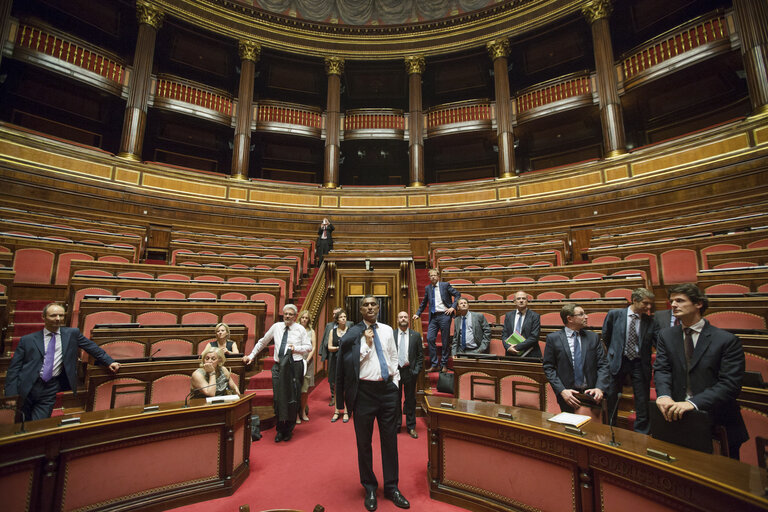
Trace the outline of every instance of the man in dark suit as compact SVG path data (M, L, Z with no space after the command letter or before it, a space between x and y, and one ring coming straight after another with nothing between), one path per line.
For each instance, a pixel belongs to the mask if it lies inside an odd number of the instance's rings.
M658 340L658 335L661 330L669 327L673 327L680 324L680 320L673 316L671 309L663 309L655 312L653 316L653 323L652 327L653 333L653 342L656 347Z
M452 353L455 355L470 353L476 353L483 354L488 353L490 344L491 330L486 318L482 313L470 312L468 300L464 297L458 299L457 304L457 316L455 317L454 334L452 346Z
M371 512L377 508L376 492L378 484L372 465L372 437L374 420L378 420L384 481L384 495L400 508L409 508L410 504L398 489L399 478L396 421L400 408L398 354L392 327L377 321L379 306L377 299L370 295L363 298L360 310L364 320L349 329L340 342L340 362L337 366L336 400L338 409L342 409L345 404L353 416L358 454L358 465L361 483L365 490L364 506Z
M400 391L404 398L403 410L406 416L406 427L409 434L412 438L417 439L419 435L416 431L416 386L419 374L423 365L423 353L422 338L420 334L409 328L409 316L407 312L403 311L398 313L398 328L395 332L395 339L398 350L398 366L400 377ZM402 424L402 412L397 415L396 430L400 432Z
M447 372L447 363L449 355L450 326L451 318L461 294L448 283L440 282L440 272L436 269L430 269L429 276L431 283L425 287L425 293L421 304L413 319L417 321L428 304L430 309L427 338L429 348L430 366L427 370L429 372L442 370ZM438 329L440 330L443 348L441 362L438 362L436 342Z
M316 241L316 256L318 267L323 261L325 255L333 249L333 242L332 233L335 228L330 222L328 218L323 218L320 226L318 229L318 237Z
M18 395L17 401L26 420L35 420L51 417L57 393L62 390L71 390L77 394L77 363L81 348L95 358L97 363L108 367L115 374L121 366L76 328L63 327L66 314L64 307L58 304L53 303L45 306L42 315L45 326L43 330L23 336L16 349L6 374L5 393L7 397Z
M548 380L556 395L562 412L573 412L582 405L575 393L583 393L592 397L597 403L601 401L610 384L610 374L603 347L596 333L585 329L588 318L583 308L572 303L567 303L561 308L560 315L565 327L547 336L543 360L543 368Z
M607 347L609 366L613 381L608 394L608 409L612 414L616 409L618 395L622 390L626 377L629 376L633 387L634 406L636 413L634 428L636 432L647 434L649 430L648 401L650 396L651 364L651 348L653 344L653 323L649 314L653 306L654 294L645 288L636 288L631 295L632 302L628 308L610 310L605 318L602 330L602 339ZM615 424L615 416L610 419L611 424Z
M708 299L700 289L691 283L672 286L669 291L672 313L682 324L678 326L664 328L659 332L655 366L655 381L658 398L656 404L668 422L679 420L686 412L694 409L708 412L715 426L724 426L726 431L730 458L738 459L740 447L749 437L737 401L745 368L745 359L740 340L732 334L713 326L702 317L708 306Z
M502 334L502 341L508 355L520 355L527 352L526 356L541 358L542 354L539 344L540 326L540 315L528 308L528 294L524 291L515 292L514 301L517 309L506 314L504 318ZM512 344L505 341L514 333L519 333L524 340L517 344Z

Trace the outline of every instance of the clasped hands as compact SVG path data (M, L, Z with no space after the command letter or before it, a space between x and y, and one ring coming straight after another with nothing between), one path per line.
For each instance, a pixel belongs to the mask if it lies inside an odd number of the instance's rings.
M561 396L570 407L576 408L582 405L576 396L577 391L572 389L565 389L561 392ZM603 392L598 388L593 388L584 391L584 395L585 394L589 395L595 399L595 401L599 403L603 397Z
M687 400L676 402L668 396L657 397L656 404L657 406L662 413L666 421L670 422L680 420L684 413L690 410L694 410L695 408L693 404Z

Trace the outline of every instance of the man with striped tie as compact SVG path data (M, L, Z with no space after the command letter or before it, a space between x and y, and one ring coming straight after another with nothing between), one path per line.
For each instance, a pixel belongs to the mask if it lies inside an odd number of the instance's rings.
M502 339L507 355L524 355L528 357L542 358L542 355L539 344L540 327L540 315L528 308L528 294L523 290L515 292L514 301L516 307L515 311L508 312L505 316L503 324ZM515 344L507 341L513 334L518 334L515 338L523 340Z

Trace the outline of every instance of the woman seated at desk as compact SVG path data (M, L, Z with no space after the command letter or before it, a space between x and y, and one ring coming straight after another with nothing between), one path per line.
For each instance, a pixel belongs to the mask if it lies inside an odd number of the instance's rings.
M215 328L215 333L216 339L210 342L209 346L222 349L226 355L237 354L239 353L236 342L230 339L230 330L227 324L223 323L218 323Z
M201 355L201 367L194 371L191 377L191 398L202 398L234 394L240 394L238 386L233 380L231 372L224 367L226 359L223 349L211 346L208 346Z

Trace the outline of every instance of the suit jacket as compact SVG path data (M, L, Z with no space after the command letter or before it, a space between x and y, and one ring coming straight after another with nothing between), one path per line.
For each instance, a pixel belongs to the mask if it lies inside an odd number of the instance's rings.
M356 402L359 379L360 365L360 340L366 327L364 322L361 321L349 329L340 341L339 358L337 363L336 398L336 406L339 410L343 410L346 405L348 411L354 411Z
M462 295L447 282L439 281L438 285L442 301L446 308L455 308L457 304L458 300ZM420 306L415 315L421 315L422 313L434 296L434 287L432 284L428 284L425 288L425 294ZM430 311L430 320L432 316Z
M539 345L540 327L540 315L537 313L528 309L521 327L521 335L526 339L515 347L521 353L531 348L528 357L542 357L541 350ZM502 342L506 350L511 346L505 340L514 333L514 323L516 310L507 313L504 318L502 336Z
M468 346L465 350L461 350L461 328L463 317L458 315L454 320L454 334L452 346L452 354L469 353L488 353L490 344L491 330L486 318L482 313L472 312L471 319L472 332L477 348L471 350Z
M414 377L419 374L423 366L423 347L422 336L412 329L408 329L408 352L409 368L411 373ZM399 338L400 328L395 328L394 333L396 343L399 343Z
M616 375L620 371L626 343L627 325L627 308L609 310L605 318L602 330L602 339L607 348L609 365L611 375ZM638 354L640 359L644 381L649 384L651 376L651 348L653 344L653 321L648 315L640 315L640 325L638 341Z
M745 358L740 340L733 334L715 327L705 320L705 325L700 334L692 356L688 374L692 396L689 400L700 410L709 412L715 425L721 425L726 428L729 444L741 444L749 438L737 401L745 368ZM683 401L686 397L686 362L684 350L682 325L663 329L659 333L655 366L655 383L658 396L669 396L676 401Z
M572 355L564 328L547 335L545 349L543 357L543 369L560 403L561 400L560 393L565 389L575 389ZM605 394L611 381L609 369L604 349L595 332L584 329L580 331L581 349L583 357L583 371L587 384L587 389L600 388Z
M326 230L327 234L327 238L328 244L329 249L333 249L333 242L332 233L335 229L333 225L329 223L329 224ZM320 227L318 229L318 243L321 239L323 229L324 228Z
M38 377L44 361L44 348L43 329L22 337L15 351L6 375L5 396L19 395L21 404L32 388ZM80 348L95 358L97 363L108 367L114 361L104 350L81 334L77 328L61 327L59 331L61 336L62 352L62 373L71 390L76 394L77 390L77 364Z
M670 327L671 322L672 318L671 309L667 309L661 310L655 312L653 316L653 323L652 327L653 333L653 343L654 347L657 345L659 332L663 329Z

